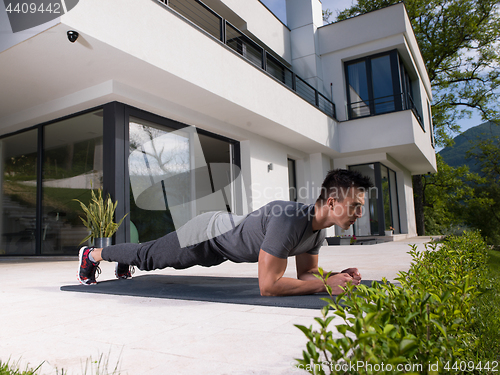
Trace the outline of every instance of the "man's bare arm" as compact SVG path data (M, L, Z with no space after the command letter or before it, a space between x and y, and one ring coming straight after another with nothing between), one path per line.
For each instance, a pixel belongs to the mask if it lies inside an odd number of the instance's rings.
M304 253L296 256L296 260L297 278L301 280L311 280L318 278L314 275L319 275L318 268L318 255ZM360 284L361 276L357 268L350 268L337 272L331 272L327 282L332 288L334 294L338 294L342 292L340 286L344 287L348 281L356 285ZM350 277L346 277L347 274Z
M262 296L268 296L302 295L308 294L312 294L325 291L322 281L315 278L314 280L301 280L292 278L282 277L287 267L287 259L282 259L267 253L261 249L259 254L258 265L259 288Z
M323 282L315 277L313 273L317 272L318 259L317 255L303 254L296 257L298 279L283 277L287 264L287 259L282 259L267 253L261 249L259 255L258 267L259 285L261 295L266 296L276 296L312 294L326 291ZM332 287L333 293L338 294L342 292L341 286L345 286L348 282L352 282L353 278L348 273L339 273L329 277L328 284Z

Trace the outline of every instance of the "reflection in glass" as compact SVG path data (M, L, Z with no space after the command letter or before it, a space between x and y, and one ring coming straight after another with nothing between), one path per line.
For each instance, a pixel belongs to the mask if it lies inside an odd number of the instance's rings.
M391 197L390 193L389 184L388 168L381 165L381 177L382 195L384 211L385 230L392 230L392 218L391 201Z
M102 111L85 114L45 126L44 131L43 190L42 247L42 254L75 254L78 245L88 232L78 217L84 214L78 203L73 200L78 199L86 204L90 201L90 189L102 188L103 156L103 130Z
M37 167L37 130L33 130L5 138L0 140L1 162L0 166L1 172L2 197L0 203L1 220L0 227L1 232L0 243L0 255L33 255L36 251L36 189Z
M372 75L372 81L374 104L375 114L380 114L393 111L395 110L394 93L391 68L390 58L389 54L381 57L371 59Z
M190 220L203 213L211 211L221 211L234 212L234 183L239 177L239 172L231 163L232 146L229 142L213 138L203 134L198 134L195 128L187 126L180 129L170 128L132 117L129 124L129 171L131 191L130 198L130 221L137 229L140 243L155 239L179 228Z
M295 160L291 159L288 159L288 170L289 192L289 197L290 201L292 201L296 202L297 200L297 192L296 171L296 164Z
M167 128L160 128L156 125L132 117L129 124L129 158L128 162L130 181L130 219L131 225L138 229L138 241L143 242L154 240L176 229L169 209L163 178L169 176L189 170L190 165L188 137L178 134L168 135L175 129ZM179 191L178 200L182 200L184 193L184 198L189 198L190 189L188 189L189 181L176 180L177 186L171 184L168 188Z
M396 174L393 170L389 169L389 181L391 201L392 213L392 226L394 229L394 233L400 233L400 227L399 208L398 210L399 204L398 200L397 187Z
M348 75L349 89L351 113L351 118L361 117L370 115L369 99L368 82L367 78L366 65L364 61L348 65Z
M363 215L355 223L355 231L357 236L377 235L379 228L378 212L377 207L377 189L369 189L365 196L365 204L363 208ZM375 180L375 168L374 164L367 164L365 165L359 165L350 167L351 170L355 170L365 176L369 177L374 184Z

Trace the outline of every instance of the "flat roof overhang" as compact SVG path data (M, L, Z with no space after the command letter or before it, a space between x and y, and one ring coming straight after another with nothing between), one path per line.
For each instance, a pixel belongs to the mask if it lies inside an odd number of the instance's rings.
M191 26L175 17L189 31L198 33L201 49L208 45L216 62L203 60L201 52L198 59L192 58L193 53L183 56L182 51L172 50L166 67L174 65L175 69L166 69L151 60L144 49L136 48L137 53L132 54L93 37L69 25L60 23L45 31L0 53L0 67L2 84L0 88L0 135L16 131L112 101L119 101L179 121L234 138L247 139L246 132L254 133L287 145L305 153L323 153L332 157L338 154L335 134L337 123L286 87L271 77L219 43L201 34ZM80 36L75 43L69 43L66 34L71 29L79 31ZM139 35L131 44L141 44ZM183 47L189 50L195 47L187 45ZM167 41L162 49L169 49ZM235 131L228 124L240 128Z

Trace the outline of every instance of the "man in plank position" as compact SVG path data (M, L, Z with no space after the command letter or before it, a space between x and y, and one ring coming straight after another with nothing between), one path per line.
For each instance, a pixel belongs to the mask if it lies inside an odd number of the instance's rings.
M103 248L94 248L84 247L80 249L78 279L84 285L96 284L95 275L101 260L118 262L115 275L120 278L131 278L129 265L136 266L142 270L151 270L169 267L181 269L196 265L213 266L228 260L235 262L258 262L258 277L261 296L276 296L312 294L326 291L323 283L314 276L318 271L318 254L326 236L325 229L335 224L346 231L362 214L362 210L365 200L365 191L372 186L370 180L357 172L341 169L329 171L323 183L320 195L314 205L307 205L295 202L274 201L245 216L238 216L222 212L212 212L201 215L178 230L156 240L140 244L123 243ZM328 282L335 294L339 294L347 283L360 284L361 276L357 268L348 268L329 277ZM283 277L289 256L296 256L297 279ZM205 234L207 239L197 243L186 245L185 237L204 238Z

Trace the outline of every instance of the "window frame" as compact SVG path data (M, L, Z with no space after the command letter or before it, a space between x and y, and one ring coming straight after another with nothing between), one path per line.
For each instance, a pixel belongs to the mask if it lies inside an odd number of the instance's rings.
M398 51L395 49L392 50L355 59L344 62L344 70L346 86L347 110L347 116L348 120L356 119L389 113L400 111L403 109L402 100L402 82L400 74L400 61ZM381 113L376 113L375 108L375 101L373 83L373 74L370 60L382 57L385 56L390 56L390 62L392 85L394 100L394 111L390 111ZM367 115L354 117L353 114L351 98L349 87L349 66L363 61L365 64L368 94L369 98L369 103L368 107L370 113Z

